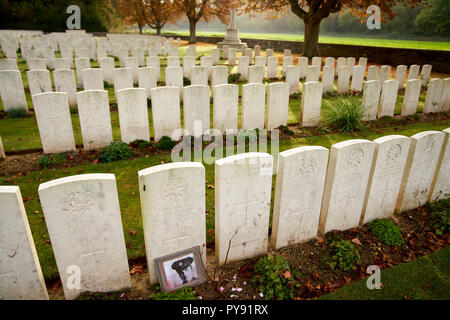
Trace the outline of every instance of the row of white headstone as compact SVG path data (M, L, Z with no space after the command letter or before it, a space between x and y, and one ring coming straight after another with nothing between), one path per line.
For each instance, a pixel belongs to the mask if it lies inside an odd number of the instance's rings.
M374 140L350 140L333 145L330 151L322 147L299 147L279 153L271 241L275 249L304 242L333 230L346 230L379 218L389 218L396 212L414 209L426 203L448 197L450 193L450 127L442 132L434 131L421 132L409 138L404 136L387 136ZM66 299L76 298L82 291L101 292L117 291L131 286L115 175L111 174L88 174L58 179L41 184L38 192ZM201 163L179 162L152 167L138 172L145 244L150 283L155 284L158 279L153 262L155 258L197 246L201 246L203 263L206 264L205 242L206 238L205 170ZM267 153L245 153L217 160L215 164L215 251L218 264L250 258L268 253L268 247L273 165L274 158ZM0 236L0 299L48 299L47 293L19 188L15 186L1 186L0 191ZM72 273L79 270L81 277L77 287Z

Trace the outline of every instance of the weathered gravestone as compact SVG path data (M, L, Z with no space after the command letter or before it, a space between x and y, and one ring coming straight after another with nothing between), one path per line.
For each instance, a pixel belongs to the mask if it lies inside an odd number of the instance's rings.
M200 85L207 86L208 84L208 71L207 67L201 66L195 66L190 69L191 74L191 84L194 85Z
M76 97L77 89L75 77L75 71L68 69L61 69L53 71L53 75L55 84L55 92L63 92L67 93L69 105L71 108L75 108L77 104L77 95Z
M420 96L421 87L421 83L420 79L413 79L407 81L406 88L405 92L402 106L401 115L403 117L412 115L416 113L417 108Z
M147 98L151 98L151 89L156 88L157 86L157 73L155 69L153 68L148 67L144 67L142 68L138 68L138 82L139 88L143 88L146 89L147 94Z
M267 104L267 114L265 124L266 129L271 130L279 127L283 125L286 126L287 122L289 107L289 84L282 82L278 82L276 83L272 83L268 85Z
M28 110L24 89L21 76L20 71L9 70L0 71L0 95L2 100L4 111L17 108L22 108Z
M89 69L84 69L82 72L83 82L83 86L84 90L104 90L104 86L103 73L101 69L97 68L87 68Z
M395 78L399 83L399 89L403 89L405 85L405 81L407 70L407 66L405 65L398 65L396 69L396 74Z
M49 298L29 225L20 190L18 186L0 186L0 295L0 300L48 300Z
M242 85L242 129L264 129L265 114L266 92L266 87L264 84L254 83Z
M129 143L139 139L142 140L149 141L150 139L147 100L147 94L146 89L138 88L130 88L116 91L116 97L118 106L119 120L120 124L121 140L125 143Z
M133 88L133 77L131 69L127 68L117 68L112 71L114 79L114 89L116 93L120 90L126 89Z
M114 84L114 80L113 71L115 67L114 59L109 57L104 57L99 59L99 64L103 74L103 80L112 85Z
M450 128L448 128L442 131L445 133L445 138L443 144L441 153L436 170L433 181L430 193L429 194L428 201L436 201L448 198L450 197L450 143L449 139L450 135Z
M74 299L82 292L113 292L131 287L130 275L124 238L116 181L114 174L88 174L63 178L44 183L39 186L39 196L63 288L66 299ZM74 286L72 274L78 270L80 274L80 281Z
M250 66L248 69L248 83L257 83L262 84L263 82L264 77L265 73L265 68L262 66Z
M439 112L441 108L442 95L444 87L444 83L442 79L437 78L429 81L423 112L428 113Z
M188 132L188 134L185 131L185 135L200 137L210 129L210 91L209 86L203 85L193 85L184 87L183 99L184 121L184 127Z
M33 104L39 131L44 153L60 153L76 150L68 100L68 95L63 92L48 92L37 94L32 96Z
M379 68L378 66L372 65L373 66L369 66L367 76L367 81L377 80L378 82L379 72ZM381 84L380 85L381 87Z
M286 83L289 85L290 89L290 95L297 94L298 94L299 90L300 72L300 67L296 65L292 65L287 68L286 77Z
M193 56L186 56L184 57L183 58L183 73L186 78L191 79L191 70L196 64L195 57Z
M344 231L359 225L363 205L372 163L374 151L374 145L371 141L358 139L356 140L350 140L334 144L331 149L329 162L326 179L319 226L319 233L324 234L333 230L337 230Z
M276 249L307 241L316 236L318 231L320 212L327 167L329 153L328 149L321 147L311 146L295 148L280 153L278 159L278 171L276 181L276 189L275 194L271 241Z
M154 135L155 141L159 141L162 137L166 136L170 137L174 140L179 140L180 136L181 123L179 90L177 87L169 86L152 89L151 96L152 94L152 111Z
M89 58L85 57L81 58L79 58L75 59L75 66L77 78L77 81L78 85L82 85L83 83L83 75L82 71L85 69L91 68Z
M406 136L392 135L379 138L373 141L375 145L375 152L367 189L366 196L362 212L361 224L366 224L376 219L389 218L394 214L396 202L399 191L408 154L410 145L410 139Z
M183 80L183 69L180 67L167 67L165 76L166 78L165 84L168 86L178 87L179 91L179 95L181 99L182 96L184 83Z
M278 78L278 57L274 56L267 58L267 78L269 79L273 79Z
M16 59L0 59L0 71L3 70L16 70L17 72L18 68Z
M378 118L386 116L393 117L396 105L397 96L398 92L398 80L386 80L382 86L382 90L379 108L378 113Z
M51 92L52 90L52 85L51 81L50 72L47 70L33 70L27 72L28 83L29 83L30 94L33 95L40 93L47 92Z
M442 145L445 137L444 132L432 131L425 131L412 136L411 139L411 144L405 169L402 180L402 184L399 193L396 205L396 212L401 212L414 209L425 204L428 198L437 165L441 152Z
M349 90L350 76L351 78L352 68L354 68L349 65L341 66L338 70L337 94L347 94Z
M239 89L238 85L230 84L224 84L215 86L213 92L213 118L214 128L221 131L223 135L224 134L232 134L236 132L238 128L238 101Z
M113 140L110 113L108 97L108 92L104 90L90 90L77 93L78 109L79 116L84 149L87 150L94 150L103 148L109 145Z
M205 197L205 169L201 163L172 163L152 167L138 172L146 253L149 272L150 284L158 284L158 278L153 259L197 246L200 246L203 263L206 267L206 250L205 246L206 240Z
M303 85L303 90L301 102L301 106L300 125L303 127L312 127L320 125L320 119L322 96L323 90L322 83L318 82L305 82Z
M363 110L363 120L369 121L376 120L377 116L381 90L381 86L378 80L370 80L366 82L364 86L362 102Z
M155 69L157 73L157 81L160 81L161 79L160 62L160 58L156 56L149 56L151 57L147 57L147 67L150 67L155 68Z
M238 73L240 73L240 81L247 81L248 79L249 60L250 59L246 56L240 56L238 60Z
M267 247L272 179L273 159L271 155L263 153L245 153L221 159L215 162L215 204L215 251L218 264L250 258L267 253Z

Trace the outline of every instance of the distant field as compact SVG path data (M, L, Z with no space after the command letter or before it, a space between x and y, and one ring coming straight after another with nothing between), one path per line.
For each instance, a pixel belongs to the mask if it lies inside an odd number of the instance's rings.
M319 36L319 42L322 43L356 45L361 45L381 47L409 48L414 49L446 50L450 50L450 41L431 41L409 40L385 39L373 38L326 36ZM268 39L292 41L303 41L303 36L294 34L283 34L261 33L240 33L240 38ZM216 36L223 37L224 33L223 32L199 31L196 36ZM169 32L163 34L189 35L189 31L178 31L174 32Z

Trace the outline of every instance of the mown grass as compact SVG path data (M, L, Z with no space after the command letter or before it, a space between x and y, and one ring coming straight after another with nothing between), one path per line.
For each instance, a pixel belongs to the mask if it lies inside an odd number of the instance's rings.
M116 175L123 226L127 248L128 258L132 259L145 256L143 233L141 216L137 173L140 170L163 163L171 162L169 153L158 155L104 164L95 164L85 165L73 168L35 171L23 176L16 175L0 177L0 185L19 185L25 202L25 206L33 236L45 278L49 279L57 277L57 270L37 191L40 184L52 180L68 176L91 173L112 173ZM373 140L379 137L391 134L402 134L408 136L427 130L442 130L450 126L450 121L441 121L433 123L420 123L408 125L399 125L387 128L380 133L362 131L358 136L347 134L333 134L303 138L280 140L280 152L294 147L315 145L330 148L332 144L349 139L358 138ZM206 220L208 242L214 241L214 189L206 186L206 203L207 215ZM206 172L206 185L214 186L214 165L204 164ZM275 175L272 182L275 187ZM271 152L269 147L267 152Z
M433 41L411 40L388 39L371 37L333 36L324 35L319 37L319 43L354 45L399 48L421 49L438 50L450 50L450 41ZM304 41L304 37L302 33L296 34L261 33L240 33L240 38L259 39L266 39L292 41ZM211 36L224 37L225 33L223 32L209 31L197 31L197 36ZM189 35L189 31L185 30L179 31L175 31L165 32L164 35L173 36L179 35L181 36L185 36Z
M330 294L319 297L318 300L339 300L343 299L348 300L446 300L450 299L450 259L450 248L446 247L426 256L417 259L409 263L402 264L392 268L381 271L381 275L382 289L368 290L365 279L357 282L348 286L342 288Z

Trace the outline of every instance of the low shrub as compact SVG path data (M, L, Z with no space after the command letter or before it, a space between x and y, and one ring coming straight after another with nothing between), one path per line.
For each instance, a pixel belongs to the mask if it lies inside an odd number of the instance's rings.
M298 271L291 272L290 266L283 256L279 255L268 255L268 256L261 258L256 264L254 269L255 275L252 280L253 283L258 285L260 290L266 299L292 299L293 297L295 287L300 286L295 282L295 278L299 278Z
M165 136L161 138L157 144L157 148L163 150L171 150L175 147L177 143L167 136Z
M150 148L153 147L154 143L150 141L140 140L136 140L130 143L130 144L133 148L140 149Z
M150 295L150 298L154 300L197 300L199 299L195 292L192 288L186 287L185 287L173 292L160 292L153 294Z
M99 156L99 161L103 163L107 163L115 161L122 160L130 158L133 154L132 149L126 144L120 141L114 141L102 151Z
M47 168L50 166L54 163L51 157L47 155L44 155L40 157L38 161L38 164L40 167Z
M19 107L17 108L13 108L6 111L8 118L23 118L27 116L28 115L28 111L26 107Z
M191 85L191 80L186 77L183 77L183 84L184 86L188 86Z
M240 81L241 75L240 73L231 73L230 75L229 73L228 79L228 83L235 83Z
M434 231L436 235L441 236L445 233L450 232L450 198L428 204L428 210L431 211L431 218ZM447 197L450 195L446 195Z
M353 270L356 265L360 263L360 256L358 250L352 242L348 240L340 240L338 241L333 241L330 245L330 249L333 251L332 262L329 264L332 269L338 268L348 272Z
M363 121L363 111L364 109L361 102L361 99L353 96L346 97L342 97L338 99L334 100L333 105L330 106L330 109L326 115L324 121L325 125L338 130L343 133L353 133L358 132L364 129L365 125Z
M396 246L400 246L404 243L404 239L402 236L402 229L389 220L387 219L378 219L368 224L372 233L377 236L378 239L387 244L394 247Z

